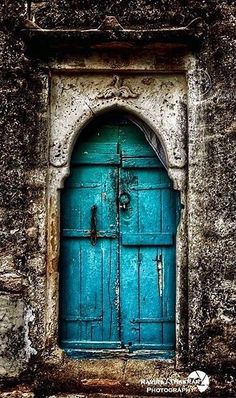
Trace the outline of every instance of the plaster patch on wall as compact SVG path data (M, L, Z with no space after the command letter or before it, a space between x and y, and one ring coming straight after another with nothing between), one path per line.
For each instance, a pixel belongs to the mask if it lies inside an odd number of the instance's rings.
M31 345L32 343L29 337L30 335L30 323L34 322L35 318L35 314L33 312L32 308L28 307L27 307L25 312L24 321L25 340L25 350L27 362L30 359L31 355L35 355L37 354L37 350L34 349Z
M0 297L0 332L1 336L0 355L0 377L17 377L22 368L23 362L23 347L24 345L22 332L23 322L23 317L24 305L23 301L18 294L8 293L1 292Z

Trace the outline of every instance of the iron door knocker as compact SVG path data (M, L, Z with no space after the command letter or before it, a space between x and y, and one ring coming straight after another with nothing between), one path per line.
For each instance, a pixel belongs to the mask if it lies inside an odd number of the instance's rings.
M130 202L130 196L129 194L124 192L125 193L121 193L119 197L120 208L124 209L125 210L126 210L128 205Z

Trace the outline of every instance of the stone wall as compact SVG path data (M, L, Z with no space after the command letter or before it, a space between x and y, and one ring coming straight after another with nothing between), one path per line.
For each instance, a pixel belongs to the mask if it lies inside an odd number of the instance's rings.
M50 341L46 338L45 323L47 319L46 307L47 295L47 255L46 228L48 169L48 112L49 106L48 71L37 56L29 57L20 29L31 24L25 19L31 19L42 28L97 28L106 15L115 15L123 27L135 27L139 29L186 26L196 18L201 17L201 44L192 54L195 61L195 71L190 80L194 86L188 90L195 93L191 98L192 106L188 114L188 165L189 187L188 211L191 221L188 228L188 288L185 294L189 304L188 320L189 350L185 353L187 365L178 373L185 375L198 368L204 370L212 379L210 395L228 397L235 388L232 376L235 363L234 310L236 295L233 280L235 261L235 180L234 165L235 143L233 58L235 22L232 1L147 1L66 1L62 0L26 2L12 0L0 5L0 38L1 60L0 78L1 118L1 187L0 191L1 247L0 281L1 347L0 374L3 392L12 389L11 398L18 387L25 396L34 390L39 397L57 392L59 387L64 391L82 390L107 392L109 385L95 380L111 380L119 382L109 387L114 391L126 393L135 391L135 383L132 378L136 371L133 361L115 366L111 374L106 374L92 365L89 369L91 384L89 388L81 382L67 382L58 387L57 382L63 368L61 354L50 356ZM78 365L75 378L81 380L86 376ZM170 368L161 372L172 374L174 370ZM132 385L131 389L124 387L127 383ZM48 373L44 371L46 362Z

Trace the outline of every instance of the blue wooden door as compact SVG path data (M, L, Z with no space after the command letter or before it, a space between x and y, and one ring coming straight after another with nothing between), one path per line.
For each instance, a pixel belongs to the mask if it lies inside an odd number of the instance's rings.
M142 132L134 125L115 122L111 125L105 124L87 132L78 142L73 153L71 163L71 173L61 194L61 249L60 272L60 324L61 346L68 349L127 348L131 350L172 350L175 346L175 243L177 207L176 195L166 171L147 142Z

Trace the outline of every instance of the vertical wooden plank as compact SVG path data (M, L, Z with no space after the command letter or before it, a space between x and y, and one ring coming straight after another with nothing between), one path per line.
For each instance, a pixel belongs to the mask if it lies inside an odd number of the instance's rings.
M121 341L127 345L130 343L134 344L139 342L140 326L141 325L133 323L133 320L139 316L139 255L137 247L125 247L121 245L120 248L120 295L121 317ZM137 211L138 201L138 195L137 191L133 191L132 198L130 203L127 209L120 209L120 232L133 230L133 231L137 230L139 212ZM120 170L120 192L131 192L132 186L134 182L131 172L127 170Z
M117 294L116 288L117 284L118 271L117 269L118 265L117 250L117 242L113 240L103 240L104 257L103 290L103 341L118 341L119 339L118 311Z
M76 258L79 252L79 248L78 247L73 240L66 240L68 239L62 241L62 249L61 264L64 264L61 268L60 281L60 308L61 316L63 327L62 331L68 339L75 339L79 331L79 327L77 323L72 320L79 316L79 307L78 303L76 299L78 289L80 285L78 267L76 260ZM68 290L68 284L71 287Z
M140 319L156 319L162 317L162 311L161 298L159 294L158 283L158 275L156 261L157 252L156 248L151 247L141 248L142 257L141 268L140 298ZM140 343L147 344L162 344L162 323L146 323L142 322L140 325L141 333L140 332L141 338Z
M139 316L139 310L138 273L138 252L137 248L126 247L125 250L122 246L121 251L120 274L120 294L121 316L121 340L124 344L128 345L130 343L134 344L139 342L139 326L132 321Z

